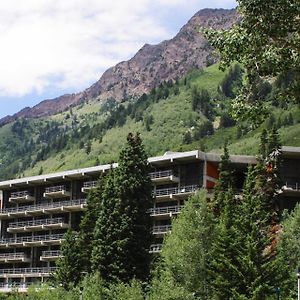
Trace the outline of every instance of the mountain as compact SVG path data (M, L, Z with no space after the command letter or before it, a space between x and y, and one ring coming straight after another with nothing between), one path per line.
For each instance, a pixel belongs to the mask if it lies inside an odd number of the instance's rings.
M271 128L275 126L279 129L282 145L300 146L300 112L300 108L294 105L284 108L278 107L271 97L276 86L269 90L267 97L272 114L261 127L254 130L248 122L234 122L229 115L231 98L225 94L230 95L235 92L243 78L243 72L237 72L239 68L234 67L224 72L219 70L217 63L201 70L194 70L173 83L165 82L151 92L129 102L119 102L112 100L104 101L91 101L85 102L61 113L39 118L23 118L0 127L0 180L80 168L113 162L118 159L117 154L124 143L128 132L140 132L146 150L149 156L161 155L167 151L179 151L200 149L207 151L221 151L225 140L229 142L230 154L256 154L259 143L259 136L262 128Z
M100 79L90 87L83 91L76 94L68 94L49 100L44 100L32 108L27 107L12 116L3 117L0 121L0 125L9 123L19 118L34 118L56 114L90 99L97 98L103 100L111 98L121 101L146 93L163 82L180 78L192 69L205 67L215 62L216 58L212 56L212 50L207 41L199 31L199 27L210 27L219 29L231 27L238 20L239 16L235 10L213 9L204 9L195 14L173 39L164 41L157 45L152 45L146 44L138 51L134 57L127 61L121 62L104 72Z

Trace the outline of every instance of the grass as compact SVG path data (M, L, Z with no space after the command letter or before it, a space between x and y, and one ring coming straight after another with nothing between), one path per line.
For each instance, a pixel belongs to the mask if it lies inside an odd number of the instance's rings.
M43 173L48 173L71 169L81 168L95 165L97 163L110 163L117 160L120 149L124 143L129 132L140 132L147 152L151 156L160 155L167 151L185 151L197 149L220 153L226 140L228 140L230 153L235 154L257 154L260 128L246 134L241 138L237 139L237 127L226 128L215 130L214 134L189 144L183 144L183 137L185 133L202 124L206 119L201 113L192 111L191 102L191 88L195 86L208 89L213 99L217 96L217 88L225 74L219 70L216 64L204 70L194 70L187 75L187 84L184 86L184 79L180 80L180 95L172 95L165 99L150 104L143 113L153 116L153 121L148 132L142 121L136 122L128 116L124 125L120 127L116 126L108 130L102 138L92 140L91 152L87 154L85 149L80 149L78 143L71 140L63 150L56 153L51 147L51 140L49 141L50 151L46 159L38 162L32 166L21 172L22 176L38 175L42 167ZM72 108L72 112L68 111L49 117L30 121L30 126L26 135L30 135L35 141L39 136L41 131L43 131L47 123L57 121L69 136L73 132L72 122L76 119L80 127L100 123L107 117L107 113L103 112L102 105L97 99ZM279 130L281 137L282 145L300 146L300 126L298 117L299 109L291 106L291 110L273 109L274 119L283 118L291 111L299 123L293 126L283 127ZM3 150L8 140L18 145L18 141L11 131L11 123L0 128L0 153L3 159L9 155L9 149ZM14 159L12 166L16 168L21 165L24 157L20 156ZM85 141L89 137L84 137ZM33 154L31 159L35 159Z

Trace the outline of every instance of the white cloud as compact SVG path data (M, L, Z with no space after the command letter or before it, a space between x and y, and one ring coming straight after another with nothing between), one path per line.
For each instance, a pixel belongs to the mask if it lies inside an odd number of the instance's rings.
M163 24L158 21L153 10L154 4L157 9L168 9L172 6L181 5L185 1L170 0L51 0L0 0L0 96L23 96L32 92L42 93L46 88L82 88L99 77L103 71L121 60L127 59L137 51L144 43L157 42L171 36ZM193 6L196 13L199 1L190 0L189 9Z

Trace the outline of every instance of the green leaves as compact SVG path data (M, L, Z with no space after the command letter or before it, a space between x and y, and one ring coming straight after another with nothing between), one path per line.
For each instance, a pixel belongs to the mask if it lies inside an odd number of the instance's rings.
M236 61L242 64L246 71L246 77L247 81L244 85L244 89L237 98L233 107L236 119L250 119L256 127L264 119L262 118L255 120L255 116L266 114L262 99L252 99L251 95L257 77L275 77L286 72L293 71L295 75L292 83L286 91L285 98L281 101L288 102L296 102L300 103L299 89L298 88L300 80L300 36L299 32L300 24L299 18L300 12L300 2L297 0L280 0L276 1L250 0L238 0L238 10L241 15L241 19L238 24L227 30L217 31L209 29L203 30L211 45L217 49L221 56L221 69L224 69ZM262 114L260 112L263 107Z

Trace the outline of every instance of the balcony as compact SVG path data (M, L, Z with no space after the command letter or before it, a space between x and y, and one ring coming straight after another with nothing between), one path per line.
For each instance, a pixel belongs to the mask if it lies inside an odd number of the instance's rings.
M164 217L169 216L167 217L172 217L172 215L177 215L182 210L184 206L182 205L180 206L172 206L164 207L152 208L148 210L148 213L150 213L150 216L155 217Z
M189 185L191 186L186 186L170 188L161 189L157 189L153 194L156 198L157 202L159 200L161 201L173 199L186 199L193 194L199 189L199 186L197 185Z
M21 203L32 202L36 199L27 191L20 191L18 192L12 192L9 198L9 202L12 203Z
M167 170L165 171L160 171L149 173L149 175L153 183L159 184L178 183L179 181L179 177L174 174L173 170Z
M162 244L152 244L150 247L149 253L157 253L161 252L162 246Z
M97 181L87 181L89 182L84 182L83 186L81 190L83 193L87 193L92 189L96 188L97 184Z
M0 292L5 293L9 293L13 291L17 291L18 292L23 293L27 292L27 290L30 284L29 283L13 282L11 283L0 283Z
M296 195L294 196L299 195L300 195L300 183L296 182L290 183L286 182L283 186L281 190L281 192L287 195L292 195L290 196Z
M12 233L28 231L37 231L46 230L57 229L68 228L70 224L67 224L63 218L53 218L51 219L43 219L28 221L17 222L9 223L9 227L7 228L7 232Z
M171 232L172 226L170 225L161 225L157 226L153 226L152 229L152 234L154 235L161 236L169 232Z
M29 277L33 278L38 277L49 277L55 272L56 268L57 267L41 267L39 268L14 268L4 269L0 269L0 278L16 278Z
M56 245L60 245L64 239L64 234L49 234L51 235L30 236L11 238L1 239L0 242L0 248L21 247L45 246Z
M70 197L70 195L71 195L69 191L67 191L66 186L62 185L58 186L56 186L48 187L46 188L44 194L42 195L46 198L61 198Z
M53 250L49 251L43 251L41 257L40 256L40 261L54 261L59 258L62 257L61 252L60 250Z
M76 200L70 200L48 203L33 205L24 206L11 208L7 208L0 210L0 219L7 219L19 217L30 216L40 215L44 214L64 212L80 211L84 210L87 202L86 199L78 199Z
M28 257L24 254L26 253L20 252L16 253L1 253L0 256L0 262L3 263L16 263L29 262L29 257Z

